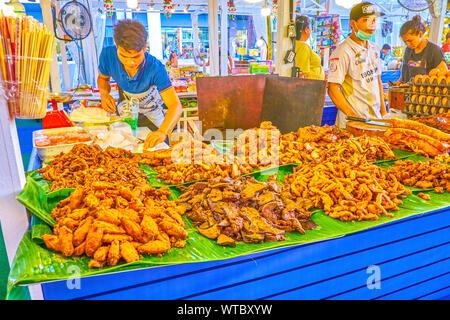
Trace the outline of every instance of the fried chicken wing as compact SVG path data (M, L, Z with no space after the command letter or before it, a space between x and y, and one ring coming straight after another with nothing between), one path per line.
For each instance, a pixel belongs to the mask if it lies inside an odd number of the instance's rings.
M155 239L159 232L158 226L154 219L148 215L144 215L141 222L141 227L143 232L144 232L148 239L152 240Z
M187 237L187 233L183 226L180 225L167 220L162 220L159 224L159 225L169 236L173 236L177 238L184 239L188 238Z
M105 262L108 256L108 254L110 246L102 246L96 250L93 256L93 259L100 262Z
M97 220L98 220L110 223L116 225L120 225L121 221L121 213L119 210L110 208L111 209L101 209L97 210L96 215Z
M119 241L115 240L113 241L112 242L110 248L108 252L107 260L107 264L110 266L113 266L117 264L120 259L121 255L120 250L120 246Z
M89 231L94 220L94 218L90 216L84 220L80 223L79 227L74 231L73 240L73 242L74 246L78 246L83 242L84 242Z
M42 239L45 243L47 247L55 251L60 251L60 248L58 236L53 234L44 234L42 237Z
M59 248L61 252L64 256L70 256L72 255L74 251L73 240L73 235L72 230L71 230L65 226L62 226L59 231L58 240L59 238Z
M139 224L138 224L125 216L121 218L122 224L122 225L126 231L126 233L130 235L136 240L142 242L144 234Z
M149 255L153 254L157 254L167 252L170 248L171 247L170 242L166 241L158 240L152 240L138 247L138 251L143 254L149 254Z
M85 252L88 257L92 257L96 250L102 245L103 229L99 227L95 223L93 224L92 224L86 238L85 251Z
M120 244L120 253L122 257L127 263L134 262L140 260L139 255L135 248L130 242L127 241Z

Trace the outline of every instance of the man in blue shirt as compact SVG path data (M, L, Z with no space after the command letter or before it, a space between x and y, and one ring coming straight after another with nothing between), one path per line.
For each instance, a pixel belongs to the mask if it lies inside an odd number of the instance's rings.
M158 130L149 133L145 140L144 149L151 148L166 140L168 135L176 125L182 113L182 106L166 72L164 65L154 57L145 51L148 34L143 25L137 21L123 20L114 27L114 38L115 46L105 47L100 54L98 84L102 101L102 108L111 113L116 112L116 102L110 94L111 89L110 82L111 77L116 81L127 101L134 97L139 100L140 112L156 125ZM167 115L163 111L163 104L167 106Z

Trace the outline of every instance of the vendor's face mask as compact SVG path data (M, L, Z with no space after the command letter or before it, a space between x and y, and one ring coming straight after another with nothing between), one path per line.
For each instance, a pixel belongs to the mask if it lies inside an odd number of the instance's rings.
M367 33L361 30L358 30L358 32L356 34L357 37L362 40L365 41L369 40L372 36L372 34Z

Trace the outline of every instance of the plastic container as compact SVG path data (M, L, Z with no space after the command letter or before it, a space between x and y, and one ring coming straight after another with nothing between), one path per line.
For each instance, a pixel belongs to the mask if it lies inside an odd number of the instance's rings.
M134 132L137 130L137 126L139 109L139 100L136 98L131 98L130 100L124 103L119 104L117 107L119 115L122 121L129 124Z
M82 128L78 127L68 127L66 128L62 128L48 129L38 130L33 132L33 147L35 147L38 153L40 159L45 162L49 162L54 159L54 157L62 152L64 153L70 151L75 144L84 143L89 145L93 143L93 138L87 131ZM90 141L80 141L69 143L63 143L54 145L44 146L42 145L42 141L44 136L51 137L62 137L68 133L79 134L83 134L89 136Z

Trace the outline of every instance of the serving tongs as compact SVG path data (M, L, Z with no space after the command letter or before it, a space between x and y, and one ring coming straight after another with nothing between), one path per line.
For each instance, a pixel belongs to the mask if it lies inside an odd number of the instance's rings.
M368 124L374 125L387 127L391 127L391 124L386 122L376 121L369 119L356 117L350 116L346 116L346 119L349 121L357 121L362 122Z

